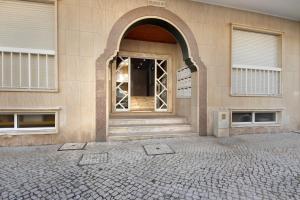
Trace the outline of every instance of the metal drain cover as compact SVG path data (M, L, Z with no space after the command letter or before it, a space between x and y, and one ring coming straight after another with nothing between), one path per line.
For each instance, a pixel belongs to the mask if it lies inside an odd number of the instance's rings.
M86 144L87 143L66 143L62 145L58 150L59 151L74 150L83 150L85 148Z
M78 164L79 165L90 165L102 163L106 163L108 160L108 153L87 153L83 154L81 159Z
M158 155L169 154L173 154L175 153L173 149L172 149L166 144L148 144L150 145L145 145L143 146L145 151L147 155Z

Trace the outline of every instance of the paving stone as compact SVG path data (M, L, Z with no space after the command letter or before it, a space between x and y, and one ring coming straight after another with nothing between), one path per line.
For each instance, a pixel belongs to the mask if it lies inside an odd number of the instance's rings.
M87 143L66 143L62 145L58 150L59 151L74 150L83 150L85 148L86 144Z
M265 134L236 136L228 138L197 137L126 142L94 143L87 145L84 152L84 163L96 163L100 164L78 165L79 160L83 157L83 151L57 151L59 145L52 145L33 147L10 147L0 148L0 199L119 199L224 199L300 199L300 134L292 133L282 133L280 134ZM158 153L160 156L148 156L145 152L146 148L151 153ZM100 155L99 157L100 152L107 152L110 156ZM167 150L174 154L159 154ZM159 149L155 149L159 145L165 145ZM170 151L166 146L174 150Z
M108 159L108 153L87 153L83 154L81 159L78 164L81 165L89 165L102 163L106 163Z
M172 149L166 144L148 144L150 145L145 145L143 146L145 151L147 155L156 155L169 154L173 154L175 153L173 149Z

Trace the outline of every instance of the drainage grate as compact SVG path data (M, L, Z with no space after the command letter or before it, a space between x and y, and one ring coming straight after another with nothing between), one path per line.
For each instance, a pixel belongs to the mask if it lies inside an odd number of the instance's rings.
M171 148L166 144L148 144L150 145L145 145L143 146L146 153L146 154L150 156L151 155L158 155L169 154L173 154L175 153L173 149Z
M84 149L86 145L86 143L66 143L62 145L58 150L59 151L74 150L84 150Z
M86 153L82 155L82 157L79 162L78 165L82 166L83 165L90 165L102 163L106 163L108 160L108 153L106 152L104 153Z

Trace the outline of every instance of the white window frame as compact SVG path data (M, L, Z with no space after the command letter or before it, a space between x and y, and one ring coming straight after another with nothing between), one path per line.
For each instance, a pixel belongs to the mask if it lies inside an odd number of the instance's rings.
M264 126L280 126L281 122L280 117L281 119L282 111L277 109L278 110L231 110L231 127L247 127ZM255 114L257 113L275 113L275 121L265 122L255 122ZM252 121L250 122L233 122L232 119L233 113L251 113L252 117Z
M14 128L0 128L0 136L3 135L29 135L48 134L55 134L59 133L59 112L60 108L55 108L35 109L17 109L17 110L7 108L9 109L0 109L0 115L14 115ZM17 127L18 119L18 115L29 115L32 114L54 114L55 116L55 127L44 127L24 128L19 128Z
M11 87L3 88L5 87L0 87L0 92L4 91L21 92L58 92L59 85L57 84L59 83L58 78L58 29L58 10L57 1L59 0L38 0L37 3L47 3L54 4L54 50L37 49L23 48L0 47L0 52L2 55L2 67L3 65L3 55L4 53L8 53L12 54L14 53L23 54L28 54L29 58L28 58L30 63L30 56L33 54L39 55L54 56L54 88L49 89L41 88L36 88L30 87L30 84L31 80L29 75L29 87L23 88L17 88ZM23 0L26 1L33 1L31 0ZM2 80L3 82L3 78L2 76ZM3 72L2 75L3 77Z
M231 44L230 50L231 58L230 64L231 68L230 73L230 96L235 97L281 97L282 99L283 94L282 79L283 59L283 40L284 34L282 31L267 29L268 28L255 27L241 24L231 23L231 41L230 46ZM239 30L253 32L265 34L274 35L278 37L280 37L281 42L280 43L280 52L281 50L280 60L279 65L280 63L280 68L276 68L261 66L249 66L245 65L241 66L238 67L239 69L250 70L264 70L269 72L270 71L276 71L280 73L279 78L279 93L278 95L266 94L234 94L233 91L233 80L232 82L233 74L233 69L237 67L237 66L233 64L233 53L232 55L233 49L232 43L233 39L233 34L234 30Z

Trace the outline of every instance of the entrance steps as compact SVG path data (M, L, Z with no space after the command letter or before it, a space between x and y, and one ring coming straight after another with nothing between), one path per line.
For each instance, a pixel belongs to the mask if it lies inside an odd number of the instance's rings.
M130 140L145 139L156 138L177 137L192 136L199 135L196 133L191 133L192 129L191 125L187 123L186 118L173 116L140 116L130 117L116 117L110 118L109 123L109 141L115 140L113 141L122 140Z

